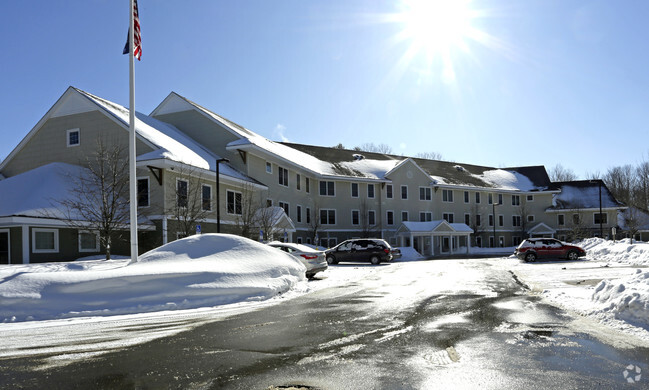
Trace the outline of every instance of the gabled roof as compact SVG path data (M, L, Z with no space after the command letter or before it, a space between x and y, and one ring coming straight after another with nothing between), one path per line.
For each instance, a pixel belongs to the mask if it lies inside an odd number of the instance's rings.
M602 180L583 180L579 181L556 182L552 183L552 188L561 191L553 195L553 202L551 207L547 209L548 211L563 210L594 209L599 209L600 205L600 188L601 190L601 208L625 208L623 204L615 199Z
M216 160L221 158L194 141L172 125L138 112L136 112L136 132L139 140L151 147L154 151L136 156L139 162L143 162L162 159L190 165L202 169L216 171ZM94 95L74 87L69 87L62 96L23 140L0 165L0 169L35 135L42 126L50 117L67 115L95 110L101 111L127 131L129 131L129 110L125 107ZM222 164L220 168L220 174L244 181L256 182L227 164Z
M496 168L417 158L412 158L387 154L317 146L291 143L282 143L292 148L316 157L333 165L353 168L363 166L357 161L366 161L379 169L372 175L379 178L383 178L398 165L406 161L412 161L422 170L431 177L431 181L441 186L446 185L487 188L515 191L540 191L548 189L550 181L544 166L539 166L504 168ZM348 176L368 177L372 176L359 170L358 174ZM360 160L358 156L363 156Z
M437 220L433 221L420 222L416 221L404 221L401 226L396 230L399 232L407 231L411 233L423 233L427 234L437 232L441 234L464 233L468 234L473 233L473 230L465 224L461 223L450 223L445 220Z

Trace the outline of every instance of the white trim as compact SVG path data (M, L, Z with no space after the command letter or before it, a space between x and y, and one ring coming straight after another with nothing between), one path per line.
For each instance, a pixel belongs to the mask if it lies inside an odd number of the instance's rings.
M32 230L32 253L59 253L59 229L34 228ZM50 249L36 249L36 233L53 233L54 236L53 239L54 248Z
M74 128L66 131L66 146L69 147L75 147L80 146L80 129L78 128ZM77 143L75 144L71 144L70 141L70 135L76 132L77 134Z

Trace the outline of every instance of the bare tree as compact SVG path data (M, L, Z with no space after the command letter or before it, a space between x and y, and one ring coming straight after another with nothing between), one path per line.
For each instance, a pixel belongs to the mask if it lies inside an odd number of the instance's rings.
M472 226L470 226L473 231L474 237L474 245L478 246L477 245L477 238L485 231L484 226L484 222L481 215L480 204L474 203L471 208L472 217L470 221ZM480 217L480 224L478 224L478 220Z
M344 145L342 143L339 143L331 148L335 149L345 149Z
M108 147L103 139L98 138L95 152L86 158L84 165L87 169L83 170L76 176L67 177L73 184L70 190L69 197L65 199L53 200L56 204L60 205L65 215L66 223L70 226L80 229L98 232L101 245L106 249L106 260L111 259L111 244L113 239L121 238L129 223L129 188L128 161L124 148L116 144Z
M635 206L645 210L649 210L649 161L642 161L636 169L636 188L634 192L634 200Z
M570 232L572 240L578 240L587 237L587 230L585 225L585 221L584 214L578 208L572 215L572 219L570 225Z
M367 238L372 237L375 232L377 228L376 223L376 215L374 210L374 224L371 223L370 218L370 212L368 204L366 199L361 199L359 202L359 216L361 228L361 234L363 238Z
M320 218L320 210L319 203L316 198L312 198L313 200L312 207L310 211L307 208L306 217L306 221L309 228L309 233L312 240L315 245L320 245L317 241L318 236L322 230L322 222Z
M625 166L611 167L604 176L603 181L616 199L628 205L633 204L633 192L636 182L635 171L632 165L623 165Z
M442 154L438 152L432 151L428 152L423 152L417 153L415 157L424 159L433 160L442 160Z
M548 173L551 181L554 182L559 182L572 181L577 179L576 175L571 169L565 168L560 164L556 164Z
M280 207L277 206L273 207L263 207L256 209L253 224L261 230L263 234L261 238L265 241L269 241L274 239L275 235L279 234L283 230L278 227L278 223L280 219L286 212Z
M202 176L197 168L186 164L183 164L174 170L177 173L176 180L169 180L167 184L168 188L167 195L167 207L166 214L170 215L177 221L177 232L179 236L186 237L195 233L196 227L200 221L205 220L212 210L211 201L203 198L203 183Z
M530 216L528 204L524 196L519 207L518 205L518 211L521 218L520 230L521 236L523 239L527 238L527 232L529 228L528 216Z
M366 143L362 144L356 148L354 149L356 150L369 152L373 152L387 154L391 154L392 152L392 148L388 145L383 143L381 144L376 145L376 144L369 142L371 143Z
M260 191L256 190L252 183L245 183L240 187L241 193L240 198L241 210L240 214L236 213L240 210L233 210L237 216L236 221L240 235L249 238L255 238L255 233L254 228L260 226L256 218L259 218L258 211L267 207L266 202L261 195L263 195ZM238 196L235 192L234 197Z

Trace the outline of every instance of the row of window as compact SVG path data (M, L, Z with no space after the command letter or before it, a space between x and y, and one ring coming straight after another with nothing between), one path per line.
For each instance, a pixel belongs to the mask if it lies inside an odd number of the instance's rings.
M319 195L332 197L336 196L335 185L335 181L319 181ZM289 188L289 170L277 165L278 177L278 184ZM419 187L419 200L423 200L428 201L432 200L432 189L429 187ZM454 190L448 189L442 189L442 201L449 203L454 202ZM351 183L351 198L358 198L360 193L359 187L359 183ZM367 198L375 198L375 184L367 184ZM400 197L404 200L408 200L408 185L401 185L400 190ZM394 197L392 184L387 184L386 189L386 198L393 199ZM302 182L302 178L300 174L295 174L296 189L301 192ZM512 206L520 206L520 195L511 195L511 202ZM470 203L470 191L463 191L464 203ZM273 166L271 162L266 162L266 173L273 174ZM310 194L310 179L305 176L305 191ZM475 192L474 198L476 204L481 203L481 192ZM488 204L493 204L494 200L494 194L488 193ZM498 194L498 205L503 204L503 194ZM534 195L528 194L526 198L528 202L534 201Z
M32 253L59 253L59 229L34 228L32 231ZM78 252L98 252L100 248L99 245L99 236L97 232L83 231L78 232Z

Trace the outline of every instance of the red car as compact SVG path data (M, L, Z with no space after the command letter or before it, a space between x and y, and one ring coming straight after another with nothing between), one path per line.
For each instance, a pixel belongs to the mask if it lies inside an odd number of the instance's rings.
M580 247L568 244L553 238L531 238L523 241L516 249L514 253L517 257L526 261L527 262L532 262L539 258L564 258L570 260L577 260L578 258L586 255L586 251Z

